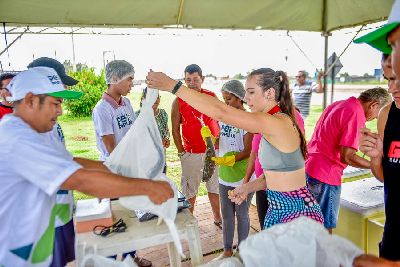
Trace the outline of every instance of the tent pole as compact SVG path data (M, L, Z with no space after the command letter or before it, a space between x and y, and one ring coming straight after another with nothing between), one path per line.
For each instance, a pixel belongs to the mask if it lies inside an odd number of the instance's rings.
M74 34L73 27L71 27L71 33L72 49L72 57L73 55L72 62L73 60L72 68L73 72L75 69L76 71L75 52L74 36L73 36Z
M324 74L323 91L323 110L326 108L327 104L327 79L326 72L328 68L328 61L327 63L328 57L328 39L331 34L327 33L323 33L323 35L325 39L324 58Z
M333 102L334 92L335 76L335 69L336 65L335 64L337 63L334 63L336 60L335 52L332 56L332 60L334 64L332 64L333 68L332 66L331 75L331 97L330 104L334 103Z

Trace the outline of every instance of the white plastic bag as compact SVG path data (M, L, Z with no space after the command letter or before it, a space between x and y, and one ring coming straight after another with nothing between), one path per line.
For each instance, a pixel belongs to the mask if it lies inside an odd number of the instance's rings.
M200 267L244 267L244 266L240 261L240 260L235 257L230 257L221 260L215 261L211 261L206 264L199 266Z
M111 170L116 173L131 177L150 178L157 178L162 172L165 164L164 149L162 145L162 141L154 115L154 112L152 106L158 97L158 91L153 89L148 89L146 98L142 102L141 112L129 130L110 155L105 162L105 165Z
M316 267L322 266L327 267L337 267L339 266L348 267L352 266L353 259L363 253L361 250L349 241L338 236L330 235L326 229L322 225L307 217L301 217L291 222L277 225L250 236L240 244L240 254L245 266L263 266L267 267L278 266L293 266Z
M83 260L82 266L85 267L138 267L138 266L133 260L129 254L127 257L123 260L125 261L117 261L113 259L107 258L99 255L91 254L92 255L87 255Z
M131 210L141 210L155 214L165 221L170 231L176 247L180 255L184 258L182 247L174 221L176 217L178 201L177 198L177 191L175 185L162 173L165 163L164 149L162 144L162 140L154 116L154 112L152 106L158 97L158 91L153 89L148 88L146 98L143 100L140 114L124 137L106 160L105 165L113 172L129 177L146 178L156 180L161 180L169 182L174 192L174 197L160 205L156 205L146 196L141 196L121 197L119 201L121 205Z

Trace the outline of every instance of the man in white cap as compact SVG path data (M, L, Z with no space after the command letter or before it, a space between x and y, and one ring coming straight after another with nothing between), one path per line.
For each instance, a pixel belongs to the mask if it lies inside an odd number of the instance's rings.
M363 135L360 141L360 150L371 158L371 168L375 176L384 182L385 194L385 212L386 218L383 236L380 246L380 256L387 259L399 261L400 259L399 243L400 231L400 89L399 85L400 73L400 0L396 0L392 8L387 24L372 32L355 40L356 43L366 43L386 54L390 56L391 61L389 63L393 70L396 80L396 84L389 82L389 91L393 98L393 102L381 110L378 119L378 133L372 133L367 129L363 129Z
M73 209L74 201L72 191L61 189L57 191L56 198L57 214L55 214L55 243L53 251L53 260L51 266L49 267L66 266L68 262L71 262L75 260L75 233L73 221ZM72 77L67 75L65 68L60 62L54 59L46 57L40 57L28 64L27 68L40 67L49 67L56 71L57 74L60 78L62 83L65 87L77 85L78 81ZM52 131L45 133L54 143L54 146L60 148L61 150L65 150L65 140L62 128L61 128L60 124L56 123Z
M41 134L52 130L62 112L61 107L62 99L72 99L80 97L80 93L69 90L65 90L60 78L53 69L44 67L36 67L19 73L8 86L11 96L6 100L14 102L14 113L3 118L0 123L0 140L2 164L0 166L0 179L2 183L0 194L2 226L0 230L0 266L49 266L52 260L54 241L54 230L55 194L60 187L64 189L73 189L102 198L135 195L147 195L154 203L159 204L173 196L173 192L167 183L141 179L133 179L113 174L100 162L83 159L73 160L72 155L54 147L47 136Z

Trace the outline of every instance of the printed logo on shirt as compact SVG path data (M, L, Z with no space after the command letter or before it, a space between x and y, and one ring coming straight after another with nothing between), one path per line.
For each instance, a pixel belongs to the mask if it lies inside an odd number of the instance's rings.
M118 125L119 129L121 129L132 124L133 124L133 122L129 114L126 113L121 115L116 118Z
M396 163L400 163L400 141L392 141L392 142L389 149L388 154L389 162Z
M228 137L235 138L236 134L240 133L239 132L239 129L235 127L228 125L222 125L220 135L223 136Z

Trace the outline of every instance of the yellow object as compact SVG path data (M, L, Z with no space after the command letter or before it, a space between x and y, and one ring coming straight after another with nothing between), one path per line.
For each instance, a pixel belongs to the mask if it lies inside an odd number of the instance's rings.
M366 251L368 254L372 254L378 256L379 256L379 243L381 242L382 238L385 220L385 215L381 212L380 216L376 216L373 218L369 218L367 222L367 233L366 242L367 240L366 247Z
M383 188L377 187L383 185L376 180L377 179L373 178L361 179L354 181L348 181L342 184L342 192L339 216L337 223L337 228L333 229L333 233L346 238L360 248L366 253L378 256L379 252L378 246L382 238L383 228L385 218L383 206ZM365 202L361 207L361 203L357 201L360 195L365 199L372 201L373 205L369 207ZM379 190L380 192L382 200L382 204L377 206L377 202L373 201L378 193ZM349 196L345 191L350 191L356 194ZM360 185L356 187L350 185L352 184L358 184ZM354 201L352 205L348 203L353 201ZM373 191L370 187L375 188ZM363 184L366 186L360 186Z
M212 143L215 144L216 138L212 135L211 131L208 126L202 126L201 131L200 130L201 134L201 135L205 143L206 143L206 138L211 137Z
M235 155L228 155L230 156L218 157L212 157L211 160L212 160L218 165L222 165L232 167L235 163Z
M384 221L385 216L383 212L373 213L369 215L365 214L364 215L350 210L342 206L339 213L339 220L338 218L337 228L333 229L333 233L338 235L344 237L352 242L366 253L371 254L378 256L379 252L378 246L382 238L383 228L383 223L381 227L377 221Z

